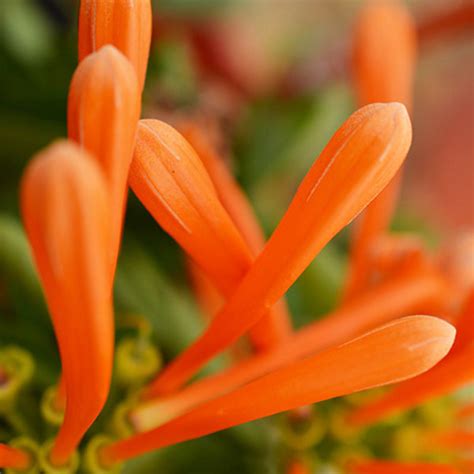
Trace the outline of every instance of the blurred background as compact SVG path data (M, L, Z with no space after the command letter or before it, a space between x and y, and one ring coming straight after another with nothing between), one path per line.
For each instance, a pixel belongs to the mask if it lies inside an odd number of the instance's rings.
M268 235L279 221L303 175L333 133L355 108L352 88L349 53L353 22L363 2L356 0L160 0L155 2L154 34L144 98L143 116L170 119L189 115L206 124L252 202ZM69 82L77 64L77 0L0 0L0 228L0 267L16 275L0 282L0 343L18 343L38 356L38 392L54 382L59 367L53 336L34 272L29 262L4 263L21 257L27 245L18 225L18 183L25 164L35 152L56 138L66 136L66 107ZM413 0L408 2L418 25L419 51L413 120L414 140L407 164L401 203L394 225L395 229L420 231L432 244L474 227L474 3L470 0ZM134 197L130 195L123 246L116 283L116 305L119 335L126 330L120 315L129 312L145 315L154 327L158 345L166 358L173 356L197 336L203 324L189 290L181 254ZM180 447L165 450L152 462L166 473L214 473L226 462L227 472L270 472L275 433L262 422L253 423L252 431L244 427L186 444L186 456ZM347 231L328 246L289 292L289 301L297 327L334 307L344 275ZM145 457L128 472L152 472L137 468ZM331 453L331 440L319 449Z

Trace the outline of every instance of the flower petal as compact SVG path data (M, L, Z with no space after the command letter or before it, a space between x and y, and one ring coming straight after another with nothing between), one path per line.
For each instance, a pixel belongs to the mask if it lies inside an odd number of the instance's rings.
M54 463L62 464L74 450L83 435L102 409L108 394L111 379L114 337L111 290L112 286L107 259L110 231L110 220L105 180L95 160L71 142L61 141L55 143L36 156L25 171L21 186L21 203L23 219L45 293L59 346L63 373L66 387L66 408L64 420L52 451Z
M255 324L262 316L287 290L330 239L356 216L381 190L393 176L405 158L411 141L411 126L406 110L401 104L375 104L364 108L352 115L331 140L304 179L284 217L259 256L227 304L213 320L205 333L162 372L151 388L154 394L176 390L209 360L234 342Z
M265 376L238 389L201 405L196 409L154 430L139 434L104 448L104 456L114 462L130 458L152 450L210 434L237 425L309 404L402 380L426 371L447 354L454 340L455 330L451 325L439 319L426 316L414 316L398 320L338 347L330 349L313 357L298 361Z
M79 16L79 35L78 40L79 60L81 61L93 52L108 44L114 45L118 49L127 57L134 67L140 85L143 90L145 79L151 40L152 22L151 0L135 0L131 1L115 0L81 0Z
M112 272L115 270L116 262L120 241L127 194L127 179L132 158L136 132L140 111L140 97L135 73L129 62L115 47L108 45L85 58L78 66L71 83L68 101L68 126L69 138L77 142L98 160L108 182L112 213L112 227L110 251Z

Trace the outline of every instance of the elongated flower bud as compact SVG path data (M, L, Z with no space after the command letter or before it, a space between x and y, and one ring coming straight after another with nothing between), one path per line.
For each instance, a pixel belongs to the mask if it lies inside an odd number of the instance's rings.
M52 145L36 156L26 170L21 185L21 204L23 219L46 297L59 346L67 400L64 420L54 445L51 457L54 464L62 464L68 459L84 434L102 409L109 391L112 367L114 333L110 278L107 255L110 235L110 222L106 183L96 161L72 142L60 141Z
M336 133L305 177L286 213L265 247L227 304L212 321L207 331L192 345L165 369L149 391L156 394L175 390L209 360L234 342L259 320L267 308L271 307L287 290L330 239L356 216L384 187L397 171L405 158L411 141L411 126L406 110L401 104L376 104L363 108L351 116Z
M68 126L69 138L77 142L97 159L107 180L111 205L112 230L110 248L108 252L110 256L112 273L115 269L121 233L127 194L127 180L132 156L140 110L140 98L136 76L128 60L114 46L105 46L95 53L90 55L80 63L73 77L70 88L68 104Z
M229 393L201 405L194 410L158 428L118 442L104 449L104 456L114 461L126 459L156 449L216 432L227 428L298 407L370 388L400 381L426 371L447 354L454 340L455 330L451 325L439 319L426 316L414 316L397 320L343 345L307 359L298 361Z
M78 40L79 60L81 61L87 56L107 44L111 44L121 51L131 62L136 72L139 84L142 90L144 85L151 41L152 19L151 0L81 0L79 16L79 36Z
M215 189L204 167L193 149L176 130L162 122L155 120L141 120L138 129L137 141L129 178L132 189L163 229L171 235L206 273L218 289L225 295L231 293L251 264L252 257L244 241L220 202Z

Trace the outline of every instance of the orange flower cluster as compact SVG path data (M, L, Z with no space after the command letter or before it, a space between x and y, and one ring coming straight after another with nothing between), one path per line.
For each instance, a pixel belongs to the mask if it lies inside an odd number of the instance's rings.
M176 240L192 261L196 278L207 279L199 297L215 313L203 335L167 366L141 393L129 417L138 434L103 446L99 455L105 466L157 449L301 406L389 384L401 382L379 400L358 409L351 416L351 423L366 423L397 409L407 408L460 385L474 376L468 362L474 356L471 323L474 297L459 316L447 302L454 285L415 240L389 236L386 232L397 194L399 171L411 145L411 124L405 105L410 109L415 52L411 19L400 5L370 6L360 19L355 42L356 86L361 107L340 126L305 176L283 218L267 242L244 195L203 132L192 121L177 125L181 132L167 124L153 119L139 120L141 91L144 83L151 35L150 0L119 1L82 0L79 21L79 64L71 84L68 107L69 140L58 141L34 157L22 180L21 201L23 218L54 325L62 362L62 389L57 397L65 404L64 420L50 452L50 463L60 466L67 462L102 409L109 391L112 371L114 328L111 295L126 205L128 184L159 225ZM294 332L282 297L325 245L364 210L352 247L350 275L344 303L325 318ZM257 352L217 374L182 387L210 360L231 346L248 333ZM0 465L22 469L29 463L26 452L0 445ZM429 316L406 316L430 309L452 317L460 334L447 358L430 371L452 348L456 331L447 321ZM353 472L393 472L391 464L356 464ZM398 472L453 472L421 466L397 466ZM295 464L289 472L305 472Z

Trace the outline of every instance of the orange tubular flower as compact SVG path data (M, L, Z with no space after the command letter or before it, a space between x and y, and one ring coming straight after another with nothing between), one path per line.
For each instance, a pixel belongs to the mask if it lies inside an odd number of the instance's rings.
M112 302L108 255L110 236L110 220L107 195L107 185L95 160L71 142L61 141L52 145L35 157L25 172L21 187L21 205L24 222L46 297L59 346L67 399L64 420L51 453L52 462L59 465L67 461L85 432L100 412L108 395L112 369L114 335Z
M127 192L127 178L132 157L137 125L140 112L140 97L135 73L129 61L115 48L109 45L90 55L80 63L72 79L68 103L68 124L69 138L75 141L98 159L108 183L112 214L111 244L108 253L111 259L112 274L115 269L120 242Z
M189 440L273 414L336 397L409 378L430 368L448 353L454 339L455 331L449 324L439 319L427 316L413 316L392 322L339 347L333 348L310 358L298 361L227 394L210 401L157 429L136 435L105 447L103 452L104 458L113 463L159 448Z
M353 60L354 78L357 98L360 106L375 102L400 101L410 110L412 105L412 93L416 54L416 32L414 23L407 9L396 0L380 2L370 2L359 17L354 38ZM395 206L402 174L398 173L389 185L367 208L361 217L354 234L351 250L349 275L345 292L345 299L350 298L365 287L367 283L369 268L367 262L367 257L372 245L388 228Z
M244 241L220 202L210 178L196 153L178 132L165 123L155 120L140 120L134 156L130 172L129 182L134 192L157 221L183 248L205 272L221 293L227 295L231 292L251 265L252 257Z
M425 463L401 463L381 461L369 461L355 464L350 467L350 473L353 474L458 474L461 472L451 466L443 464Z
M191 122L181 123L178 128L198 154L214 184L220 200L244 238L255 258L265 246L265 237L251 206L249 202L225 164L219 156L202 129ZM271 312L265 316L249 330L249 335L254 345L258 349L266 350L278 344L289 336L291 332L291 319L285 302L283 299L276 303Z
M137 432L153 428L188 411L206 401L234 389L286 364L328 348L332 345L341 344L381 324L386 323L395 318L422 310L443 292L444 282L436 275L429 273L425 275L419 272L411 272L402 274L368 291L320 320L308 325L295 333L283 346L278 346L272 351L255 356L232 367L223 372L197 381L178 392L162 398L153 399L139 405L131 411L130 419Z
M79 60L81 61L93 52L108 44L112 44L124 54L132 64L136 72L139 84L142 90L144 85L151 41L152 19L151 0L81 0L79 16L79 29L78 46Z
M353 219L383 188L394 175L405 158L411 141L411 127L407 111L400 103L368 105L351 116L330 141L301 184L288 210L267 244L226 305L212 321L207 331L191 346L164 370L161 375L150 387L147 395L155 395L175 390L187 380L209 360L234 342L254 325L264 313L278 301L306 267L333 236Z
M28 454L19 449L2 444L0 444L0 467L5 468L9 468L17 470L23 470L28 468L30 461Z

